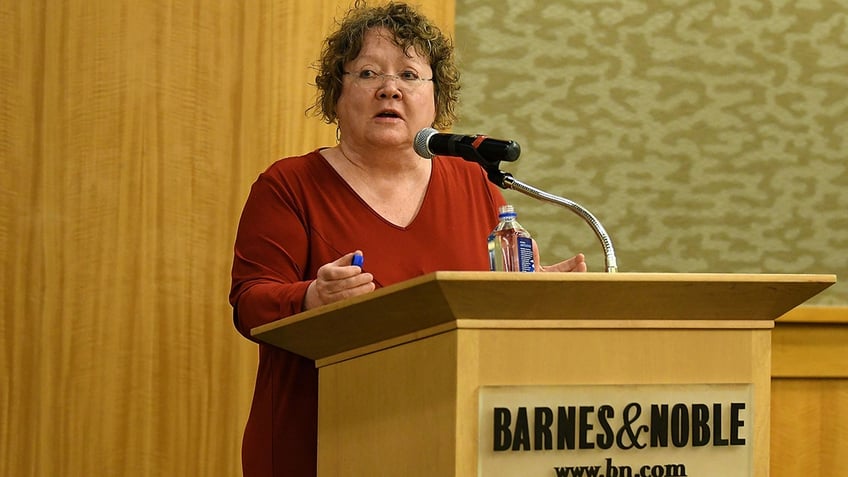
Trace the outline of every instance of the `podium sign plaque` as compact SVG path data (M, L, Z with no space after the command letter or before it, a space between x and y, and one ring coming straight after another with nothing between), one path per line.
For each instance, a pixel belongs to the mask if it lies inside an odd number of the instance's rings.
M751 476L753 471L753 422L751 386L744 384L682 385L484 386L480 388L479 445L478 471L480 476L495 477L568 476L665 476L718 475L732 477Z

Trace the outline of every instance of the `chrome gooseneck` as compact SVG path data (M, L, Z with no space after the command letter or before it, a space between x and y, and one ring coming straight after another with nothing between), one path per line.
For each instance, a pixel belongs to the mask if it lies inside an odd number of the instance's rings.
M601 243L605 256L605 266L607 272L613 273L618 271L616 258L613 245L610 237L598 219L584 207L577 203L567 199L546 192L524 183L514 178L511 174L500 171L496 171L498 175L503 176L498 180L492 180L492 171L487 171L489 174L489 179L497 185L505 189L515 190L536 199L553 203L564 207L570 210L582 218L585 222L589 224Z

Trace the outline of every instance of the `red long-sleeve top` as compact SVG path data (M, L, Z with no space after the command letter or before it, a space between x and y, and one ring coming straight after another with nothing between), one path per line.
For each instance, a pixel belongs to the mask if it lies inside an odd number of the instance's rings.
M480 166L455 158L435 156L427 190L418 214L407 227L399 227L383 219L358 196L316 150L306 155L279 160L262 173L253 185L243 210L235 243L230 301L234 308L234 321L239 332L249 338L252 328L301 312L307 286L315 277L319 267L355 250L362 250L365 261L363 269L373 274L377 287L385 286L437 270L489 270L486 237L497 224L497 210L504 200L499 190L489 182ZM316 475L317 447L317 372L313 361L278 348L259 342L259 362L253 401L243 439L242 456L244 476L284 476L307 477Z

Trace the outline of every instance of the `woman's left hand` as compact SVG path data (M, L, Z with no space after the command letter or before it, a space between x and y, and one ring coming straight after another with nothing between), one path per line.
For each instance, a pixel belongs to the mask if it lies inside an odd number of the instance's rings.
M585 261L585 256L581 253L561 262L547 266L542 266L540 262L540 254L535 240L533 240L533 247L534 261L537 271L546 272L587 272L587 265Z
M553 265L545 266L539 265L538 270L544 272L587 272L587 265L583 254L579 253L573 257Z

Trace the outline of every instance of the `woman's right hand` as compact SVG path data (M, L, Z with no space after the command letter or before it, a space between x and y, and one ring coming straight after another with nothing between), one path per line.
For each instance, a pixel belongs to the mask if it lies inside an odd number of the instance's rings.
M368 293L375 289L372 273L363 272L361 267L351 264L354 254L362 255L362 251L356 251L347 254L332 262L322 265L318 270L316 279L312 281L308 287L304 300L304 309L309 309L324 305L347 298Z

